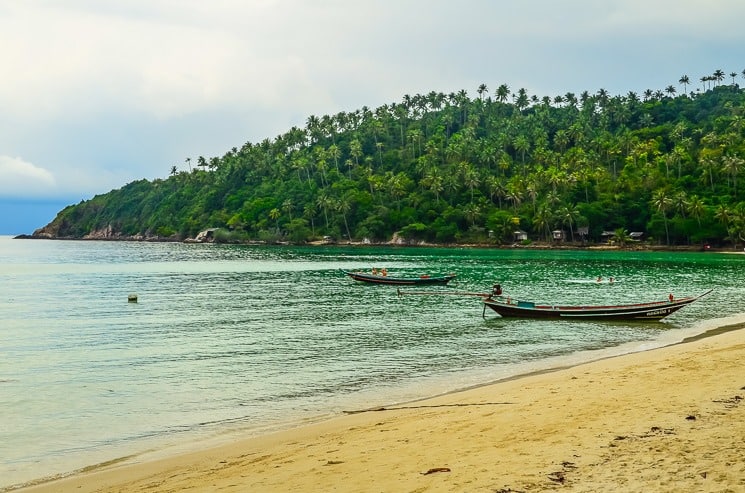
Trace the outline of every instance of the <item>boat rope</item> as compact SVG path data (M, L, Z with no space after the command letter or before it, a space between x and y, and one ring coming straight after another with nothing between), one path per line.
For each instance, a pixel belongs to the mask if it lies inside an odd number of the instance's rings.
M445 295L468 296L476 296L486 298L490 297L492 293L463 292L465 291L403 291L399 287L397 290L399 296L408 295Z

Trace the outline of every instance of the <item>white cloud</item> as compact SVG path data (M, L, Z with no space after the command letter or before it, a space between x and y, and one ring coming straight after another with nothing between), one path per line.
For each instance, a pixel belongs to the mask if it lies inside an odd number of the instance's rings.
M202 2L132 2L131 6L99 6L90 2L71 1L57 6L53 3L12 3L0 17L0 45L13 48L0 50L0 66L11 67L0 80L0 105L22 121L45 120L62 117L76 120L118 109L164 119L179 117L219 106L237 107L255 105L266 107L281 104L288 94L303 94L305 102L327 97L309 79L310 72L334 68L325 64L335 59L329 50L309 51L310 46L323 44L308 31L318 25L298 28L298 15L275 7L274 2L251 4L232 3L215 5Z
M45 169L41 168L18 157L0 156L0 196L28 197L41 196L46 195L55 190L56 182L55 178L52 173Z
M404 94L466 90L473 96L479 84L486 83L491 93L502 83L543 96L603 88L615 93L662 88L688 73L692 80L718 69L741 72L745 1L721 0L704 5L698 0L498 0L378 0L371 2L340 0L106 0L0 0L0 154L25 157L31 170L47 171L53 182L38 179L36 189L53 193L96 194L117 188L134 179L166 176L172 164L183 166L185 157L222 155L228 148L273 137L295 125L303 126L310 114L318 116L401 101ZM14 188L0 176L0 194Z
M84 0L17 2L0 0L0 46L0 66L9 68L0 79L0 108L18 121L81 120L118 112L166 120L229 107L250 113L257 108L305 114L324 114L399 100L403 94L434 89L456 92L472 81L497 83L526 80L539 87L578 70L573 66L552 63L563 52L592 66L583 51L599 45L615 50L644 43L647 49L638 55L660 60L653 47L665 42L680 45L680 39L727 39L740 30L736 20L745 14L745 5L737 0L721 0L703 8L696 0L614 0L603 2L576 0L560 4L543 0L500 1L468 0L457 4L448 0L379 0L375 2L271 0L205 2L201 0L148 0L108 1ZM537 72L552 64L551 76ZM587 89L605 86L603 82L590 84Z

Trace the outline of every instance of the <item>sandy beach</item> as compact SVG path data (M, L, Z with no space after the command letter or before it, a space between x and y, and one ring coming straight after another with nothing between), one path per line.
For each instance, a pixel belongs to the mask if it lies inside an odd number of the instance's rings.
M745 334L740 327L730 327L716 334L681 344L527 376L419 402L356 413L262 437L246 438L222 446L155 460L134 459L89 469L67 478L18 490L25 492L276 492L298 491L389 492L527 492L556 490L578 492L617 491L669 492L673 491L724 492L745 491Z

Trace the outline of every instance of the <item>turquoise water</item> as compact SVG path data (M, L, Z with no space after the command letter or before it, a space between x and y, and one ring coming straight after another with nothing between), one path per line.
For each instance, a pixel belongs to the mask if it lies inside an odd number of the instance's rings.
M25 240L0 237L0 444L0 489L121 457L202 440L257 433L348 410L406 401L480 384L535 369L666 344L717 325L745 320L745 254L677 253L356 247L279 247ZM339 271L386 267L391 275L459 274L449 286L412 289L445 292L485 292L497 281L511 296L554 303L627 303L698 294L714 287L712 295L657 324L510 320L488 313L484 319L479 297L464 295L397 295L396 288L355 283ZM615 277L614 284L595 284L596 276ZM138 303L127 303L128 294L137 293Z

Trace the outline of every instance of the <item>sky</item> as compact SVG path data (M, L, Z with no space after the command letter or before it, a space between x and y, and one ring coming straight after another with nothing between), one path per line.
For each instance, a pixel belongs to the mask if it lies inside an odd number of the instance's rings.
M718 70L738 73L742 87L745 1L735 0L212 0L0 0L0 235L29 234L50 222L62 208L141 179L167 178L172 166L187 171L187 161L224 155L231 148L274 138L295 126L304 127L309 116L333 115L402 101L405 95L466 90L473 99L482 83L492 95L501 83L541 97L605 89L612 95L666 89L688 74L695 91L699 79Z

